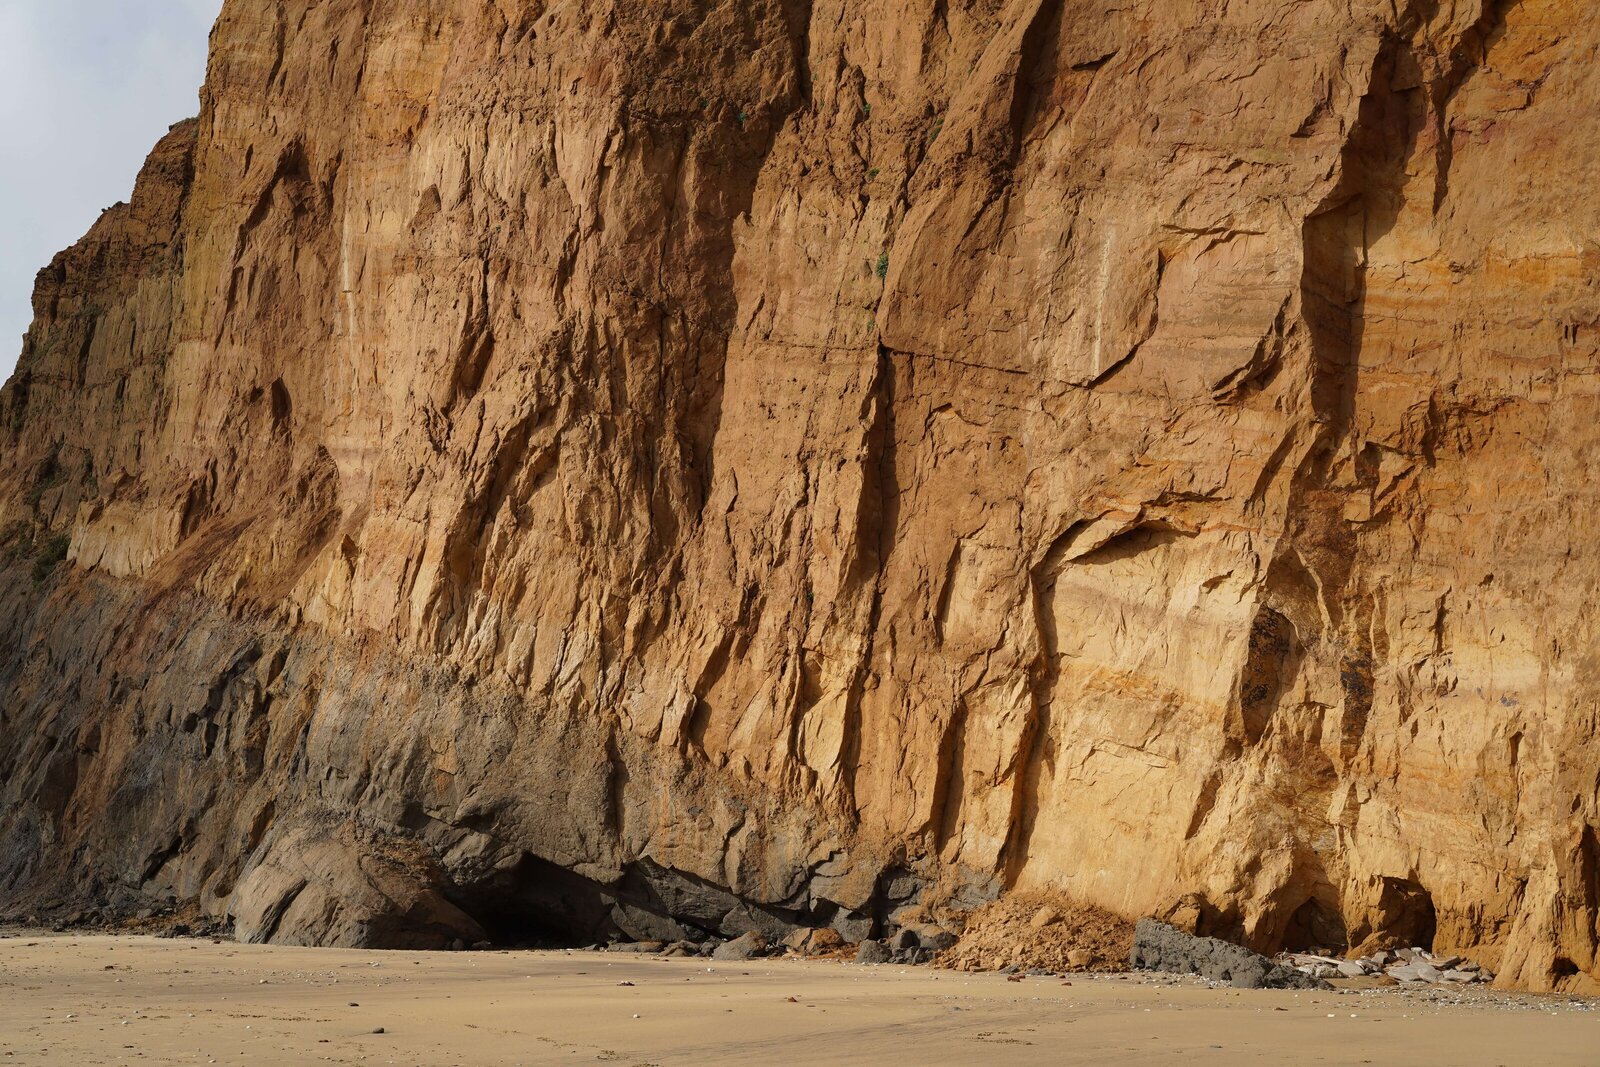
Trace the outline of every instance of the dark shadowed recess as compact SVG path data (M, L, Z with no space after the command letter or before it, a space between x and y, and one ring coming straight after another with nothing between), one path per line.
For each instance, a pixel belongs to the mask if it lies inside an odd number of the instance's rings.
M1382 918L1376 929L1362 928L1349 931L1339 909L1314 896L1306 900L1291 916L1279 948L1296 952L1328 950L1343 953L1353 950L1368 951L1379 947L1394 948L1412 947L1433 950L1438 921L1431 895L1416 883L1405 879L1383 878L1378 910Z
M869 938L886 924L881 913L894 903L881 893L871 915L854 912L828 901L793 909L754 903L704 880L646 859L630 863L615 883L600 882L526 852L516 864L475 885L455 887L450 901L478 922L497 946L573 947L615 941L703 941L713 938L730 938L754 930L775 941L797 927L834 927L851 940Z

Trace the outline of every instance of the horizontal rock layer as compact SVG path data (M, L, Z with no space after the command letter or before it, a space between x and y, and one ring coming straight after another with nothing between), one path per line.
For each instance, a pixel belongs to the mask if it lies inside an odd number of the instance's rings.
M1261 949L1427 944L1483 961L1505 984L1576 990L1600 980L1600 801L1592 457L1600 447L1600 157L1584 135L1600 105L1599 24L1577 0L682 0L656 5L519 0L226 0L200 111L158 145L135 193L41 275L20 367L1 395L0 904L193 898L255 940L426 945L459 937L776 932L797 921L879 933L908 902L937 913L1015 890L1056 891L1131 916L1154 914Z

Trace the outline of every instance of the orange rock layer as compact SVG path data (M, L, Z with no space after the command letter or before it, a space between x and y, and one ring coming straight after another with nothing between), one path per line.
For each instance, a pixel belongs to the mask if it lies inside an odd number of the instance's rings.
M160 143L134 194L41 275L20 369L0 396L0 906L193 899L255 940L384 945L568 930L641 936L814 924L861 931L1014 891L1059 893L1130 916L1156 913L1265 949L1424 940L1478 958L1509 985L1580 990L1600 980L1600 769L1595 455L1600 454L1600 155L1587 135L1600 111L1600 23L1579 0L687 0L658 4L548 0L226 0L199 115Z

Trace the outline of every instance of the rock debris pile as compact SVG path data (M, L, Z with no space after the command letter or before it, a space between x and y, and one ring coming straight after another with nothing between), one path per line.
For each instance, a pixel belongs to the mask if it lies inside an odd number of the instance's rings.
M1496 978L1493 972L1460 955L1437 955L1418 946L1377 952L1353 959L1344 959L1308 953L1283 953L1276 958L1278 963L1292 967L1306 975L1319 979L1386 977L1402 984L1455 983L1461 984L1490 983Z
M1132 969L1198 975L1210 981L1228 983L1237 988L1323 988L1323 981L1296 968L1279 963L1241 946L1214 938L1194 936L1156 920L1146 919L1138 922L1128 962Z
M1209 980L1227 982L1242 988L1313 988L1355 980L1376 980L1380 984L1420 985L1437 984L1467 985L1494 982L1495 973L1460 955L1439 955L1418 947L1382 950L1350 960L1317 953L1285 952L1272 959L1241 946L1213 938L1195 936L1154 919L1139 921L1129 962L1133 969L1195 974Z
M968 916L958 943L940 956L941 965L963 971L1045 971L1054 973L1119 970L1124 967L1133 941L1134 924L1105 910L1047 895L1015 895L979 909Z

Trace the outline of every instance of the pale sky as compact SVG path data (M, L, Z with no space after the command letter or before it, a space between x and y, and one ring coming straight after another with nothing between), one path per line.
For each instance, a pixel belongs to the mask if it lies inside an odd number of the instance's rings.
M30 298L34 274L84 233L105 207L129 198L142 160L171 124L198 113L198 89L203 81L208 37L223 0L0 0L0 381L11 374L31 315Z

